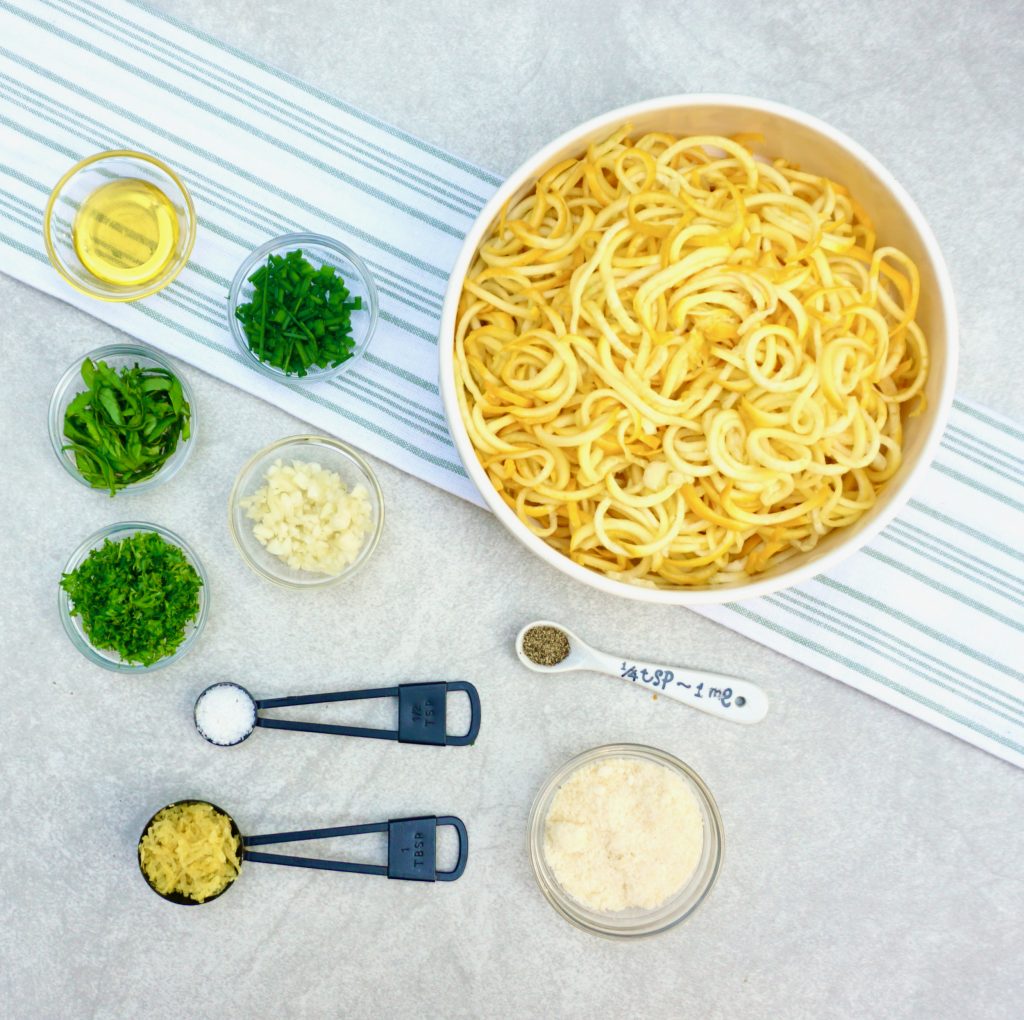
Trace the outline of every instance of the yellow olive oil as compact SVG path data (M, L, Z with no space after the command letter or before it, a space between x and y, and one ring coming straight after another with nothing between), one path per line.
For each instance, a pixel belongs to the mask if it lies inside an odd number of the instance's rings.
M99 187L83 201L75 217L72 230L73 245L84 267L96 278L112 286L131 287L142 285L159 276L173 257L178 241L178 220L172 203L159 188L145 180L126 178L112 181Z

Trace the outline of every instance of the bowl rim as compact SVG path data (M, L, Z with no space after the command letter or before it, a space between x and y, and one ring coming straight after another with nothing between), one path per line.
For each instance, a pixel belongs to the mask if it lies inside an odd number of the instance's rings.
M61 277L78 292L92 298L113 303L131 302L156 294L173 282L189 262L195 244L197 232L197 218L193 201L187 188L178 173L161 159L140 151L128 149L111 149L95 153L77 162L63 174L51 191L44 210L43 223L43 239L49 261ZM176 186L187 210L188 234L182 254L176 267L169 274L150 285L122 294L102 292L83 286L81 281L69 274L58 256L51 237L51 221L59 195L70 180L87 167L102 160L113 158L133 159L150 164L168 176Z
M114 343L95 348L80 357L63 372L53 390L48 409L48 429L51 446L61 465L72 478L87 490L114 498L123 494L139 494L156 488L177 475L190 457L198 435L198 415L193 391L187 379L161 353L138 343ZM179 440L173 453L154 474L117 491L112 497L108 490L90 485L81 475L63 447L63 419L59 417L60 405L77 378L81 384L80 369L85 358L95 361L114 356L144 358L172 373L182 387L182 392L190 408L189 426L190 435L188 440Z
M233 542L243 561L257 575L279 586L294 590L317 590L329 587L351 577L366 564L378 547L383 530L385 515L385 504L382 490L375 473L364 457L354 448L334 437L317 434L300 434L282 438L262 448L249 457L238 472L229 495L227 509L229 529ZM251 558L240 538L235 520L235 513L242 486L258 462L269 455L290 445L313 446L326 446L349 458L362 473L375 497L377 505L376 521L373 529L355 561L338 574L317 576L314 581L296 582L274 574Z
M150 665L134 664L106 659L83 632L79 633L71 613L72 604L69 594L57 582L58 611L65 631L74 647L92 662L114 672L125 674L146 674L165 667L178 660L188 653L202 634L208 618L210 602L209 579L201 560L189 544L169 528L150 522L134 520L112 522L96 531L79 544L67 560L61 572L61 576L71 572L83 562L88 553L105 539L143 532L156 533L166 541L179 547L198 574L202 582L199 594L199 613L182 641L174 652Z
M365 353L375 333L379 317L379 294L373 274L361 256L346 244L327 235L309 231L296 231L277 236L258 246L243 259L235 273L229 288L227 313L229 329L247 365L269 378L301 386L331 380L344 373L360 360ZM317 245L331 250L354 265L366 293L366 302L369 319L364 336L356 346L351 356L340 364L331 368L309 372L304 376L286 373L261 361L251 350L243 329L235 314L242 291L254 267L277 249L296 245Z
M613 940L632 940L649 938L669 930L691 917L706 900L716 885L723 867L725 851L725 832L717 802L703 778L689 765L671 753L650 745L626 742L599 745L576 754L550 773L534 797L528 818L527 831L527 847L535 879L544 897L560 915L581 930ZM542 873L544 824L541 812L560 787L583 765L614 759L619 757L636 757L667 768L690 782L709 822L705 830L705 840L711 839L712 863L704 884L694 900L686 909L678 909L661 924L647 931L617 930L613 924L598 926L581 914L581 909L553 878L550 882Z
M453 265L444 300L438 341L440 390L450 433L464 468L489 509L522 544L554 568L591 587L610 594L645 602L690 606L721 604L754 598L797 585L830 570L874 539L899 514L923 479L937 451L953 402L958 355L958 323L951 277L934 234L914 200L890 172L858 142L821 119L776 101L723 93L688 93L651 98L602 113L563 133L528 158L510 174L477 216ZM564 147L581 143L586 136L641 115L701 106L718 106L773 114L816 132L851 155L873 174L904 211L935 271L939 301L946 324L945 364L933 409L934 421L912 469L903 467L887 485L885 502L855 535L837 541L817 558L780 565L779 572L735 585L686 588L649 587L616 580L575 563L528 530L500 497L479 462L462 420L455 381L452 342L465 275L485 232L508 199L542 171Z

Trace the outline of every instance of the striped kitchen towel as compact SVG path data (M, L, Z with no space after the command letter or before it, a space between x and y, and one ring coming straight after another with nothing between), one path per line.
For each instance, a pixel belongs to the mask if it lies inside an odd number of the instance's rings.
M447 277L464 235L501 179L173 22L146 7L122 0L100 5L84 0L0 0L0 224L6 271L134 335L464 498L479 501L448 435L437 387L437 328ZM189 264L172 286L142 303L106 304L76 293L50 268L41 239L41 214L52 186L74 162L94 152L120 147L154 154L180 173L196 205L199 235ZM247 368L226 327L226 293L243 257L265 240L295 230L313 230L338 238L360 253L375 276L382 311L372 345L359 365L333 381L311 387L276 383Z
M448 436L437 387L437 330L445 283L462 238L500 179L133 0L0 0L0 245L4 271L459 496L480 503ZM1024 553L1024 434L999 416L959 399L936 462L910 508L869 547L828 576L770 597L700 610L703 614L1019 765L1024 765ZM190 264L172 287L133 305L97 303L69 289L48 265L41 237L42 211L52 185L74 161L111 147L154 153L180 172L195 200L200 232ZM232 343L225 319L227 284L244 255L269 237L293 230L316 230L337 237L361 252L374 273L381 296L381 321L371 349L357 367L333 382L310 387L281 385L249 369Z
M700 609L703 614L1018 765L1024 767L1024 432L1001 416L958 398L932 467L907 508L869 546L832 571L798 587L757 599Z

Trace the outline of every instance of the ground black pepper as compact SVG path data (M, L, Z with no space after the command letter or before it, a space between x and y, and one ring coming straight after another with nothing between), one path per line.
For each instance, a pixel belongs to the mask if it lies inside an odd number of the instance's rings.
M537 626L529 629L523 636L522 648L526 656L533 662L542 666L553 666L563 661L569 655L570 645L568 637L562 630L551 626Z

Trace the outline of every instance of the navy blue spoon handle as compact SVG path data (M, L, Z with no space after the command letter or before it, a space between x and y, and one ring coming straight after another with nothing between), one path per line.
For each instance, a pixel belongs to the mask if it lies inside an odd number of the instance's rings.
M468 834L464 823L455 816L426 816L383 822L243 837L243 856L245 860L296 867L384 876L390 879L421 881L454 881L463 874L468 858ZM381 832L388 832L388 865L376 865L260 852L249 849L257 846ZM460 842L457 864L450 871L437 871L436 866L436 829L445 825L453 826Z
M479 732L481 717L480 699L476 688L466 681L403 684L393 687L255 700L257 712L256 725L267 728L389 740L438 746L464 746L474 742ZM391 697L398 699L398 729L389 730L268 718L257 714L262 710L334 702L373 699ZM464 692L469 699L471 712L469 728L465 734L448 734L446 728L447 694L452 691Z

